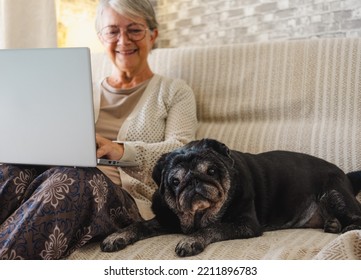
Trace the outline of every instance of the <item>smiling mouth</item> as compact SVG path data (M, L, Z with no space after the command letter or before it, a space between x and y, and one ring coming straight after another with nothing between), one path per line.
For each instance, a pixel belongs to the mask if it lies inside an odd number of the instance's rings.
M121 51L117 50L115 51L117 54L126 55L124 56L131 55L137 52L137 49L133 49L135 50L127 50Z

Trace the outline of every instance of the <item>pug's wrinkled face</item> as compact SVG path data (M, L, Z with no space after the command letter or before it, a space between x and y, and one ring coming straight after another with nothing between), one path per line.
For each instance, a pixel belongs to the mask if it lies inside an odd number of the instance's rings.
M228 197L228 192L230 188L230 177L228 171L226 162L220 158L218 153L210 150L200 152L194 151L184 154L179 154L173 157L165 166L163 170L162 183L162 191L164 200L169 207L179 218L183 233L189 233L215 222L219 218L222 208Z

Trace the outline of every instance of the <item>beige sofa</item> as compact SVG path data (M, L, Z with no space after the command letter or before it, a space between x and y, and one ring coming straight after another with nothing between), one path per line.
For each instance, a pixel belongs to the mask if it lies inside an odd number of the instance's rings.
M157 49L152 52L150 63L155 72L169 76L184 79L193 88L197 101L199 125L196 138L210 137L221 140L231 147L242 151L255 153L278 149L304 152L320 157L337 164L346 172L361 169L361 39L321 39L204 47L196 47L172 49ZM232 240L212 244L202 253L189 259L361 259L361 231L352 231L342 235L325 233L320 229L292 229L269 232L260 237L244 240ZM174 249L182 235L166 235L141 241L121 251L113 253L104 253L99 250L99 243L92 243L74 252L68 259L177 259ZM103 54L94 54L92 61L94 82L109 71L110 66Z

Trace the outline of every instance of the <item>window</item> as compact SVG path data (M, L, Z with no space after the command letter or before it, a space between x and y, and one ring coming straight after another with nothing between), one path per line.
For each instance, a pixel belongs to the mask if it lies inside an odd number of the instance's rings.
M95 11L98 0L56 0L58 28L58 47L88 47L93 51L102 51L102 47L96 34L95 27Z

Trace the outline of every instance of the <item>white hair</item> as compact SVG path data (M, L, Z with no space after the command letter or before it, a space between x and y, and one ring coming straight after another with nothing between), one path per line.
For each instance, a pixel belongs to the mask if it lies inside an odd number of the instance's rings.
M152 30L156 29L158 27L158 23L156 19L155 12L151 3L147 0L100 0L97 7L97 13L96 15L95 26L98 33L102 27L101 22L101 17L104 9L109 7L113 9L114 11L131 19L139 17L145 20L149 29Z

